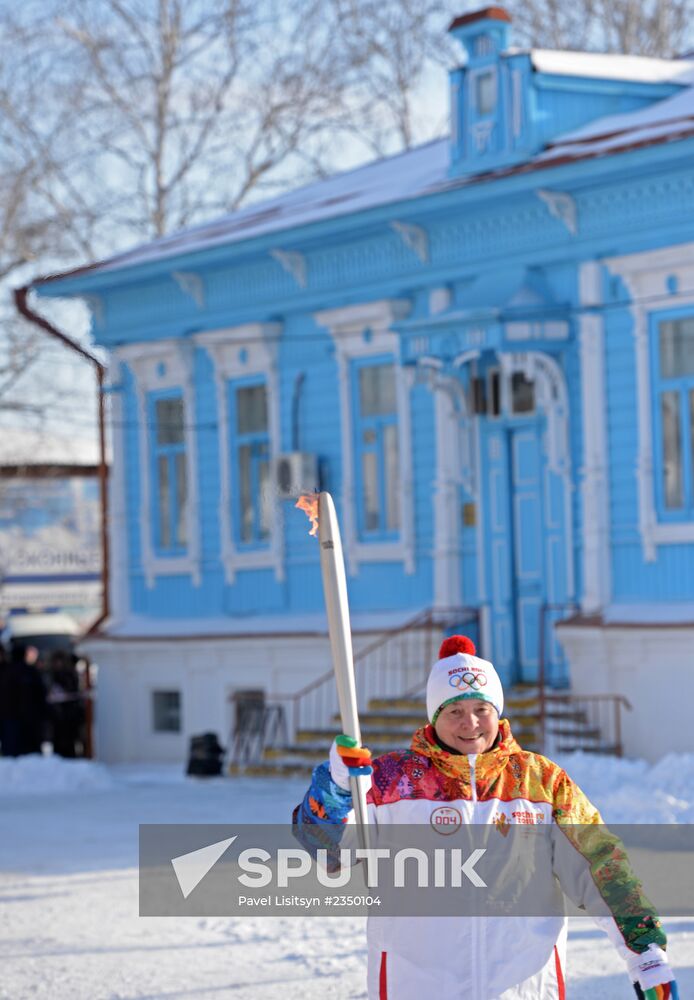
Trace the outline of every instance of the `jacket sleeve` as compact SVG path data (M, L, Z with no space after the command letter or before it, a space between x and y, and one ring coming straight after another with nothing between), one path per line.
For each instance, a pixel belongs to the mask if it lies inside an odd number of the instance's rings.
M314 769L310 786L302 801L295 809L292 818L295 838L315 857L320 848L328 851L328 871L333 872L339 869L340 849L349 819L353 817L351 793L342 789L331 779L328 760Z
M343 824L347 822L349 814L352 810L352 797L350 792L344 790L333 781L330 774L329 762L325 761L314 769L310 786L303 800L295 810L293 816L293 823L310 824Z
M553 817L557 831L554 853L555 872L565 893L576 905L590 913L607 933L626 962L654 945L665 948L666 940L657 912L645 894L640 881L632 869L623 844L604 824L600 814L577 785L562 770L556 775L553 791Z

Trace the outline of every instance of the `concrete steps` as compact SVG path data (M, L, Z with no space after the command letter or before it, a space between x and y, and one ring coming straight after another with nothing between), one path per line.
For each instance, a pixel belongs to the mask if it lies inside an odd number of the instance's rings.
M360 717L363 740L375 756L397 749L408 749L414 730L427 723L424 696L417 698L372 698ZM303 729L297 733L293 744L265 748L262 759L247 765L234 765L229 771L233 774L280 776L301 775L307 778L316 765L327 759L331 742L341 728L338 714L332 716L329 726ZM593 753L616 753L619 749L605 742L598 728L589 724L586 711L576 708L567 696L559 692L548 692L545 707L545 729L549 753L580 750ZM540 706L538 686L519 685L508 691L505 701L504 715L509 718L515 738L525 750L540 750Z
M366 710L360 716L362 739L375 756L397 749L405 749L409 747L413 732L427 723L425 702L423 698L375 698L370 700ZM330 726L303 729L298 732L292 744L265 748L262 759L247 765L233 765L230 769L231 774L280 776L303 775L308 778L313 768L327 758L333 738L340 730L340 720L337 714L332 716ZM539 713L536 689L512 690L507 697L505 713L511 716L515 736L526 749L536 749Z

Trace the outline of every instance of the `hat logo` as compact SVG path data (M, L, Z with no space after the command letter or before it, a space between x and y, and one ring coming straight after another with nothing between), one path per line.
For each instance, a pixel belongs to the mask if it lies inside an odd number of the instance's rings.
M470 671L466 671L461 674L455 674L449 678L449 685L458 689L465 685L474 690L478 690L487 685L487 676L483 671L479 671L475 674Z

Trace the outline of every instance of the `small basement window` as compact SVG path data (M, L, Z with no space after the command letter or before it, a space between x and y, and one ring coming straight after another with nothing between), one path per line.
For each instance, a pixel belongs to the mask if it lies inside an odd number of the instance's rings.
M157 690L152 692L152 722L154 732L172 733L181 731L181 695L179 690Z

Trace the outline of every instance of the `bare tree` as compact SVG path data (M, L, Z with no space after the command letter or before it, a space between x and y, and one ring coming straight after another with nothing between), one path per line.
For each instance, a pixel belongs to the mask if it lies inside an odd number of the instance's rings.
M60 4L53 20L56 38L70 51L75 72L81 79L76 143L88 156L89 183L79 183L80 192L88 189L90 203L104 221L100 235L104 246L127 238L159 236L221 211L234 210L255 191L289 184L315 151L317 137L338 126L345 113L343 58L325 0L308 0L295 11L267 0L69 0Z
M692 42L691 29L694 7L692 0L643 0L638 4L631 0L597 0L597 23L602 24L606 39L606 50L611 51L620 51L651 56L673 57L683 52Z
M351 124L355 135L368 143L376 153L406 149L440 133L447 120L446 108L433 120L419 122L416 112L416 99L424 83L427 70L433 66L456 63L456 49L445 30L454 13L459 13L460 4L449 0L332 0L332 6L338 19L341 35L349 54L351 94L357 97Z
M692 45L691 25L694 12L694 0L579 0L573 4L560 0L509 0L504 4L514 18L514 28L518 42L528 45L551 48L632 54L666 58L676 56Z
M28 52L34 81L40 79L41 102L14 112L13 125L27 154L19 166L18 183L31 173L36 210L26 231L24 211L7 220L8 246L22 262L32 227L59 221L59 239L51 241L52 254L63 262L108 254L135 240L161 236L315 175L323 175L354 161L355 141L370 153L397 152L443 131L446 110L424 122L416 113L417 100L432 65L454 64L458 57L445 29L453 15L462 12L459 0L304 0L294 5L275 0L37 0L32 0L8 21ZM532 45L667 54L682 48L686 41L687 15L694 0L582 0L568 5L558 0L508 0L518 39ZM5 73L15 73L19 59L10 52Z
M79 226L76 219L77 196L69 209L58 177L70 174L66 168L71 155L63 136L73 113L67 100L51 101L52 91L62 74L56 54L45 51L20 19L13 18L4 7L0 12L0 413L34 423L45 418L47 410L62 397L64 386L54 367L37 367L37 361L46 355L46 340L32 325L19 320L9 298L10 286L28 278L38 265L47 270L65 258L89 251L88 244L75 237L86 230L86 219L81 216Z
M283 188L353 163L357 155L397 152L443 131L446 109L423 121L416 106L431 66L453 65L460 58L445 30L453 15L465 12L458 0L302 0L294 5L275 0L24 0L23 5L0 5L0 408L38 414L60 385L51 372L44 386L36 373L36 361L46 349L33 331L18 323L1 292L4 284L115 252L136 240L161 236ZM507 0L517 40L529 45L670 56L688 46L693 0L526 0Z

